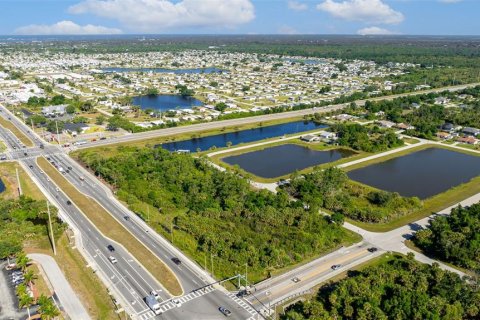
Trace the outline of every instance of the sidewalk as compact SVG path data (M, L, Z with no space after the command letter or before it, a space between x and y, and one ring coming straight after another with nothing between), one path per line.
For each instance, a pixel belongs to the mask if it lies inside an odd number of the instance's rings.
M40 265L45 273L57 296L64 310L72 320L86 320L91 318L66 279L55 260L50 256L42 254L28 254L28 257Z

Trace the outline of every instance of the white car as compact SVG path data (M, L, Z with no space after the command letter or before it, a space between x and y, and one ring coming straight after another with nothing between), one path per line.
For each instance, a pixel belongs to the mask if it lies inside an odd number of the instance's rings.
M118 262L116 258L112 256L109 256L109 259L112 264L114 264Z
M151 295L155 297L156 300L159 300L160 298L158 291L152 290L150 293Z

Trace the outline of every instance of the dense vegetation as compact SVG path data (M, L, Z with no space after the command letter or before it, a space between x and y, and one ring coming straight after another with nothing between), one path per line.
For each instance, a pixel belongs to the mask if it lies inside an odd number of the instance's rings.
M17 200L6 200L0 199L0 259L21 252L24 241L35 240L39 237L48 235L47 226L48 217L46 203L45 201L36 201L22 196ZM58 222L56 216L56 208L51 207L52 219L54 223L54 229L56 233L60 233L62 227Z
M455 320L468 319L478 319L480 315L480 293L478 284L464 282L457 274L442 270L436 264L432 266L414 261L411 255L407 258L395 256L391 260L369 267L359 272L350 272L349 278L322 287L314 299L293 305L287 313L281 317L285 320L318 319L335 319L339 320L354 319L358 320L377 319L396 319L400 320L421 319Z
M322 170L318 170L303 176L293 175L290 184L284 187L288 193L294 197L299 199L307 205L313 210L324 208L335 213L344 215L353 219L365 222L385 222L411 213L420 207L421 203L419 199L415 197L409 198L401 197L398 193L394 193L380 190L375 190L357 183L350 181L343 170L333 167Z
M291 201L285 192L274 194L266 190L258 191L252 190L247 180L239 177L232 173L222 172L210 166L205 159L193 157L189 155L170 153L160 148L156 149L125 147L119 147L119 154L110 158L102 158L97 152L83 151L79 153L80 159L99 175L118 188L117 194L133 208L140 202L145 202L158 209L156 212L150 211L148 220L156 220L159 224L154 225L158 231L170 237L171 224L175 225L176 238L186 236L183 240L176 243L203 265L205 256L214 256L219 260L215 267L215 274L222 277L229 276L240 266L249 265L249 278L256 280L266 276L266 272L293 264L320 254L352 239L352 235L337 225L332 224L317 212L305 210L302 204ZM147 212L137 212L147 218Z
M382 130L376 126L371 127L358 124L336 124L330 127L332 131L337 132L339 139L336 141L341 145L350 147L354 149L369 152L379 152L404 145L402 140L398 138L395 132Z
M430 221L428 228L417 232L414 239L415 244L429 254L442 260L447 261L459 266L473 270L480 273L480 202L467 207L459 207L452 209L451 214L447 216L439 216Z

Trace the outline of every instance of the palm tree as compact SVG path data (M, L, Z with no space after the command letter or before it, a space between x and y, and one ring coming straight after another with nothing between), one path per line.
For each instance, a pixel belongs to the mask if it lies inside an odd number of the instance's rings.
M50 319L54 318L60 314L60 312L56 306L53 302L53 300L43 294L39 297L38 302L39 307L38 311L41 316L41 319Z
M31 316L30 314L29 307L33 304L34 300L29 294L25 292L25 293L19 296L19 306L22 308L27 308L28 318L29 320Z
M30 286L30 289L32 286L32 281L36 279L38 277L35 274L32 270L27 270L24 274L24 279L26 283Z
M24 252L20 252L17 256L16 262L17 266L19 266L23 272L24 272L26 268L30 262L31 261Z

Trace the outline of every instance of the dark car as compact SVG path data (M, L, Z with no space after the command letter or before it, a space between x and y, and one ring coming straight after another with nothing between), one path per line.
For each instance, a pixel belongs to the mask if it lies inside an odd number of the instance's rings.
M232 314L231 311L223 307L219 307L219 311L225 316L227 317L231 315Z
M174 257L171 259L173 263L174 262L176 265L180 265L181 264L181 260L176 257Z
M378 251L378 248L374 247L370 247L372 248L368 248L367 250L372 253Z
M107 248L110 252L114 252L115 250L115 249L112 245L108 245Z
M28 155L25 151L24 154L24 156L27 156Z
M72 167L70 166L66 167L70 170L72 170Z
M69 205L71 205L73 203L69 200L67 200L66 204Z
M333 270L337 270L341 268L342 267L339 263L338 265L334 265L330 268Z
M33 169L33 165L29 165L29 168Z

